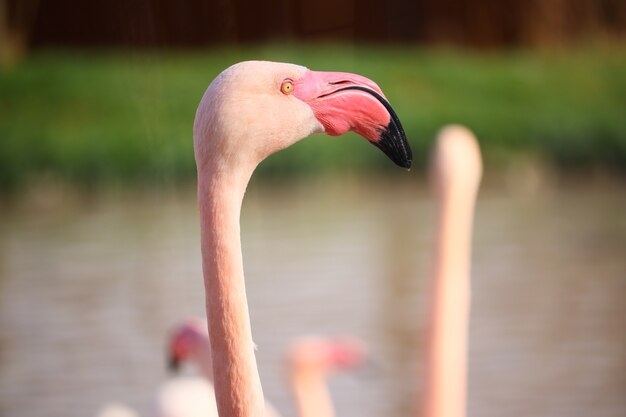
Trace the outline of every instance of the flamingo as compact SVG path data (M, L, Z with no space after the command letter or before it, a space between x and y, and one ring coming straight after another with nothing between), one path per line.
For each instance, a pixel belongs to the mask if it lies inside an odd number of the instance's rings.
M436 194L438 207L437 240L435 262L431 278L431 302L429 314L429 334L427 341L425 363L425 383L419 407L421 417L462 417L466 415L466 390L468 322L470 303L470 266L472 221L476 197L482 174L482 164L479 146L472 132L463 126L453 125L443 128L439 133L433 153L431 176Z
M334 339L319 337L302 337L293 342L288 352L288 359L292 389L299 417L335 417L334 409L326 381L328 377L339 371L352 369L362 364L366 355L365 345L359 339L349 338Z
M207 329L207 324L205 320L197 317L191 317L180 323L174 328L169 339L168 346L168 366L171 371L177 371L183 361L187 361L193 363L199 370L202 375L208 380L213 381L213 373L211 349Z
M198 198L200 217L201 248L207 313L217 405L220 417L261 417L265 409L262 389L255 358L246 293L241 249L239 217L244 194L253 171L262 160L312 134L325 132L330 135L340 135L348 131L354 131L382 150L397 165L407 168L411 165L411 152L400 122L380 89L373 81L356 74L312 71L299 65L260 61L245 61L227 68L212 81L199 104L194 123L194 151L198 176Z

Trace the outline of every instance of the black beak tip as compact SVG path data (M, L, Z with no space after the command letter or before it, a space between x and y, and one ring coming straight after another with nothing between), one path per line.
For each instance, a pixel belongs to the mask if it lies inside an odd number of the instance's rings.
M400 160L394 160L394 164L395 163L399 166L406 169L410 169L412 165L412 160L410 159L404 159Z
M167 364L168 371L173 374L177 373L179 371L180 367L180 362L178 358L172 355L168 357Z
M398 123L391 123L380 131L380 136L378 142L371 142L378 148L397 165L403 168L410 169L412 165L412 152L405 134L398 120Z

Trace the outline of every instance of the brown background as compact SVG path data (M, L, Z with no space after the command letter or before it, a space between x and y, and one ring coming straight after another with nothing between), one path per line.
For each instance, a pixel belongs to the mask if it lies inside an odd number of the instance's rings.
M325 40L389 42L413 42L425 44L450 44L485 48L567 42L590 36L605 37L623 37L626 32L626 1L622 0L329 0L303 1L277 0L252 1L246 0L184 0L176 1L154 0L0 0L0 13L5 15L7 33L20 33L29 47L58 46L81 47L89 46L118 47L195 47L225 42L238 43L278 40Z

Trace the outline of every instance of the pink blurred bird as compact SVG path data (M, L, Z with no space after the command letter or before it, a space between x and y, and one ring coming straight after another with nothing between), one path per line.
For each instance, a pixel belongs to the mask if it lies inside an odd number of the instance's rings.
M201 242L208 323L212 351L216 398L220 417L261 417L264 413L264 399L255 357L247 302L241 249L239 217L244 194L253 171L262 160L312 134L325 132L330 135L340 135L352 129L380 149L398 165L408 168L411 164L411 152L400 122L378 86L371 80L355 74L311 71L299 65L258 61L249 61L236 64L223 71L208 87L197 110L194 126L194 149L198 175L198 195L200 215Z
M288 353L289 374L297 411L299 417L334 417L335 413L327 383L328 378L337 372L350 370L363 364L366 356L366 347L360 340L352 338L341 338L333 339L318 337L302 337L293 342Z

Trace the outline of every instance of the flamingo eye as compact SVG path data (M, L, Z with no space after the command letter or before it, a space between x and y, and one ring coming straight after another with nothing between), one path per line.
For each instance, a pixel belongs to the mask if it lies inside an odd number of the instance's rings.
M280 89L283 94L288 95L292 92L294 87L293 85L293 81L290 79L286 79L282 82Z

